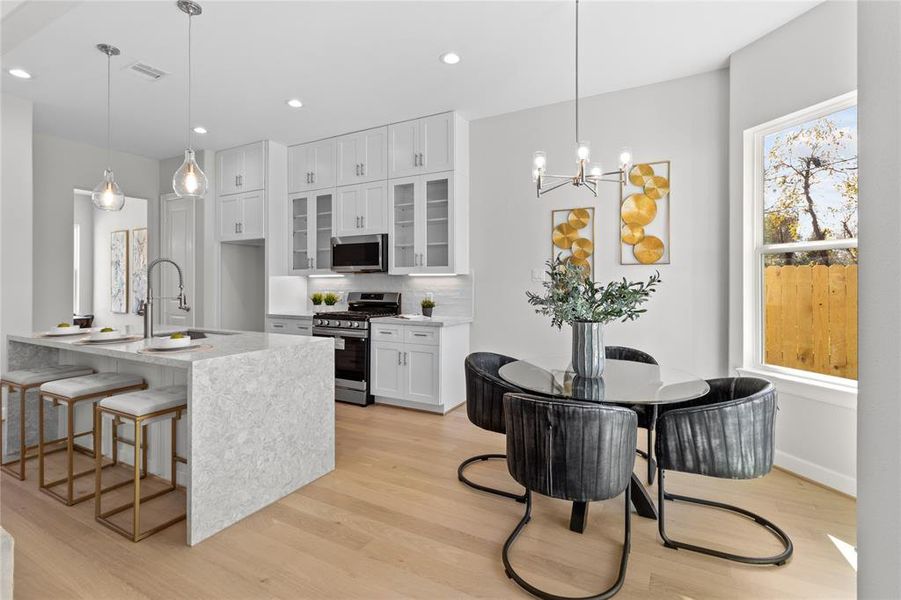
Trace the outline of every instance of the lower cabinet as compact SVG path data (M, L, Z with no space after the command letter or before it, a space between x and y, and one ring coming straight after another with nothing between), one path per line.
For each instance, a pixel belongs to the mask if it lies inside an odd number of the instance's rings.
M312 316L308 317L286 318L267 318L266 330L271 333L275 333L312 336Z
M469 325L459 325L451 327L428 327L409 325L379 324L377 319L371 322L371 389L377 403L391 404L434 412L445 413L465 401L465 389L463 362L469 347Z

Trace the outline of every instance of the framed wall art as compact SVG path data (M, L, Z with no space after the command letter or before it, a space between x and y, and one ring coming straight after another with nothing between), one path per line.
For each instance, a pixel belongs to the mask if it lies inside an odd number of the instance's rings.
M128 312L128 296L129 230L118 230L111 232L111 276L110 280L111 296L110 309L112 313L124 314Z
M628 172L625 183L621 187L620 225L621 255L621 265L649 264L670 264L670 213L671 191L671 164L669 160L644 163L636 163Z
M147 289L147 228L138 228L131 231L130 254L129 268L130 272L130 284L131 312L137 314L142 302L146 297Z
M595 243L594 238L594 208L576 208L574 209L553 210L551 226L552 259L559 257L567 261L580 266L589 274L593 276Z

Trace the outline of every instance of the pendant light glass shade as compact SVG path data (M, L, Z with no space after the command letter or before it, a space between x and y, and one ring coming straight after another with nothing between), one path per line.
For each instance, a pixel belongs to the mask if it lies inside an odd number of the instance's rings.
M208 188L208 179L195 160L195 155L192 149L185 150L185 158L183 163L175 173L172 180L173 188L177 196L181 197L188 196L204 196Z
M123 208L125 201L124 195L115 180L114 174L112 170L107 168L104 172L104 180L94 188L91 196L93 205L100 210L113 211L118 211Z

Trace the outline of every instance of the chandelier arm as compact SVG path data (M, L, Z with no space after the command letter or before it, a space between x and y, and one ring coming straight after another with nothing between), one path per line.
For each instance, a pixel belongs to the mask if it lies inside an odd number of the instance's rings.
M539 186L539 196L554 190L558 188L571 183L571 177L569 180L560 182L555 184L550 187L544 188Z

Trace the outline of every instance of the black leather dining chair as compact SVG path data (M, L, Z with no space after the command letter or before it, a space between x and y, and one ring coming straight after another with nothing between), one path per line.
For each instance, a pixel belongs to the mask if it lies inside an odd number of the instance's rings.
M773 384L760 378L736 377L707 380L711 390L703 397L662 410L657 422L656 456L658 463L658 488L659 532L665 546L676 549L684 549L743 563L762 565L782 565L792 556L793 546L789 537L774 523L746 509L709 500L665 492L665 471L675 471L728 479L749 479L762 477L772 470L775 447L775 418L777 407L777 395ZM766 557L749 557L673 540L666 534L664 501L681 501L726 510L749 518L771 532L784 545L781 553Z
M546 600L570 600L538 589L523 579L513 568L509 556L513 543L531 519L532 492L558 499L582 502L606 500L624 494L624 540L617 579L612 586L600 593L579 600L598 600L612 597L622 588L625 578L631 541L630 485L634 465L637 433L637 417L632 409L616 406L559 400L518 393L507 393L503 399L506 427L507 466L512 477L525 487L525 514L504 544L502 558L506 574L527 592Z
M647 460L647 481L649 485L653 483L656 470L656 465L654 457L654 447L653 440L655 424L657 419L658 409L656 405L635 405L630 408L636 412L638 419L637 427L647 429L647 438L646 451L638 449L638 454ZM607 346L605 353L606 359L629 361L655 365L659 364L650 354L634 348L622 346Z
M477 352L467 356L464 362L466 389L466 409L469 420L476 426L489 431L505 434L505 426L503 398L505 393L523 391L502 380L499 375L500 367L518 359L490 352ZM525 495L505 491L478 484L468 479L464 474L465 469L473 463L494 459L506 459L506 454L480 454L467 459L460 464L457 472L459 481L474 489L514 499L520 502L525 502Z

